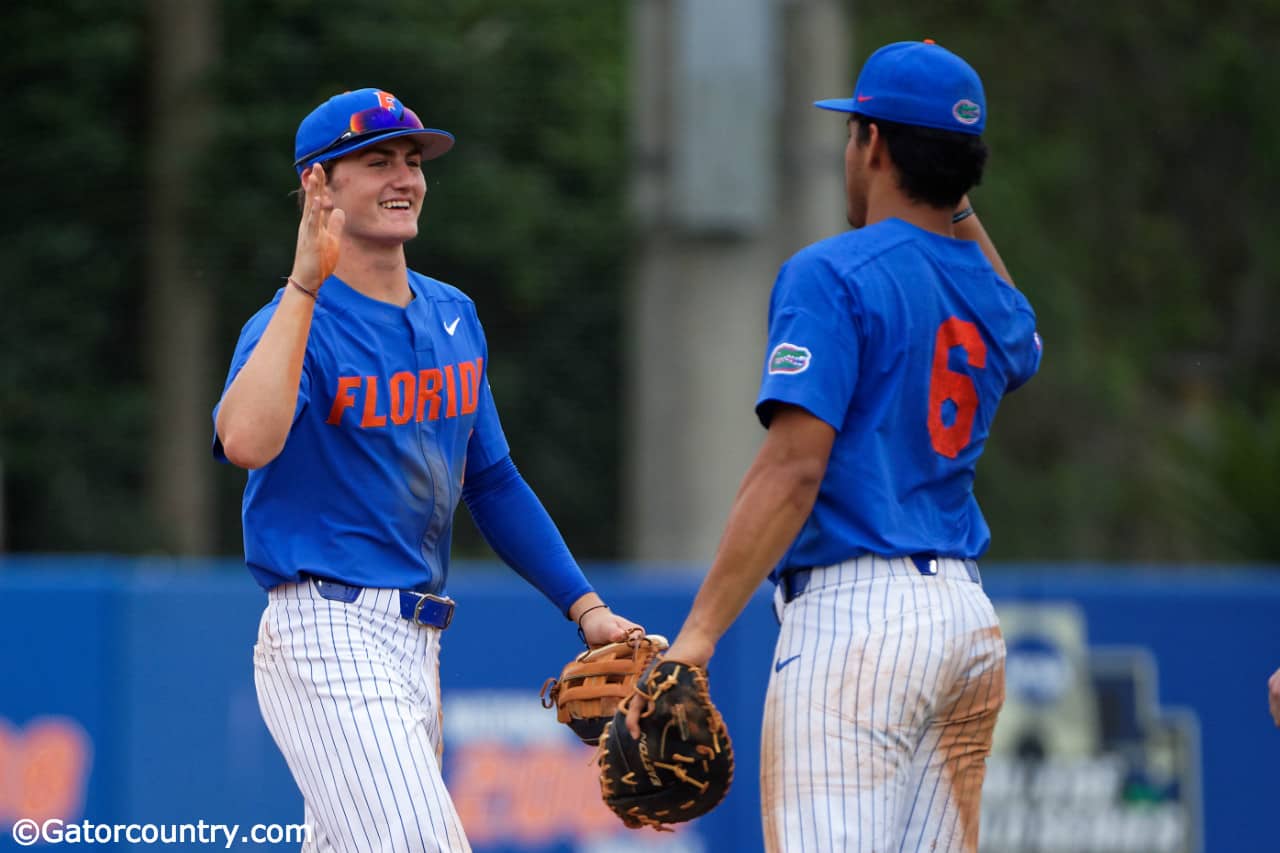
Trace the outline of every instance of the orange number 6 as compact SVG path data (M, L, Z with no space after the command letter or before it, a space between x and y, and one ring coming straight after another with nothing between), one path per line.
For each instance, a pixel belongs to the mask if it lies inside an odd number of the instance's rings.
M969 444L979 400L976 387L968 375L950 370L948 365L951 348L959 346L965 350L967 365L984 369L986 360L986 346L976 325L953 316L942 323L936 334L929 395L928 429L932 446L937 453L953 459ZM951 400L956 408L954 420L950 425L943 424L942 409L946 400Z

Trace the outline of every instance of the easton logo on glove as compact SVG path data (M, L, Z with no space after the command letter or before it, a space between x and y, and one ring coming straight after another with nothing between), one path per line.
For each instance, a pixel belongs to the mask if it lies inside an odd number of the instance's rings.
M667 824L687 821L709 812L723 800L731 784L734 764L731 742L723 719L711 700L705 670L671 660L658 660L641 679L635 690L649 701L639 720L640 738L632 739L625 723L629 698L621 704L602 734L597 755L603 801L631 828L649 826L663 831Z
M540 694L544 708L557 707L557 720L571 727L583 742L593 746L597 744L606 725L613 716L621 700L632 694L639 678L660 651L669 647L666 638L656 634L642 636L638 627L627 641L610 644L583 652L565 666L559 679L549 678L544 684Z

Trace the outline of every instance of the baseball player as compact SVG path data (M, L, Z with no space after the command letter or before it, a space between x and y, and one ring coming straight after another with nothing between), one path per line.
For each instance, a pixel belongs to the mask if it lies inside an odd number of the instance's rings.
M762 743L762 801L766 847L772 851L977 851L980 792L996 716L1004 698L1004 642L974 561L988 548L989 532L972 492L975 469L1001 398L1036 373L1042 356L1032 308L1016 289L966 199L985 166L986 102L978 75L960 57L929 41L890 44L873 54L862 69L852 98L817 102L818 107L848 114L845 178L848 222L856 229L806 247L782 266L771 296L766 357L756 413L769 432L738 493L712 566L666 658L705 665L718 641L771 569L781 626L767 695ZM632 731L645 702L637 696L628 721Z
M1269 701L1271 714L1277 727L1280 727L1280 668L1270 677L1268 684L1269 690Z
M311 837L305 851L462 851L470 849L441 775L440 641L455 611L446 587L452 518L460 496L493 549L567 615L592 645L621 640L635 624L611 612L587 582L546 511L513 465L488 383L488 347L472 301L457 288L407 269L403 245L415 236L426 189L422 164L451 150L453 136L430 128L389 92L368 88L333 96L303 119L296 134L295 165L304 193L294 264L283 288L243 328L215 416L214 456L250 470L242 504L247 567L269 596L254 652L255 679L262 714L304 797Z

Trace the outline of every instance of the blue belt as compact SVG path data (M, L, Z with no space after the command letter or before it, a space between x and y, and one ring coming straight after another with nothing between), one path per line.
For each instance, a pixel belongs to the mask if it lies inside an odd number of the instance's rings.
M409 621L443 630L449 627L454 614L455 602L449 598L411 590L398 590L400 605L400 615ZM320 595L327 600L353 603L365 588L306 574L302 577L311 581Z
M813 574L819 568L800 568L791 571L784 575L780 582L782 588L784 602L788 603L803 594L810 582ZM940 558L936 553L925 552L907 555L921 575L930 576L937 574L936 560ZM964 562L971 580L976 583L980 583L976 562L966 558Z

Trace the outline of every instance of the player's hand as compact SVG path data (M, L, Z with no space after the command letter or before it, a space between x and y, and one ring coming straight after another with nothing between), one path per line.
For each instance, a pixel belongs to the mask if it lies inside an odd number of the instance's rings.
M1276 725L1280 728L1280 669L1279 669L1269 678L1269 692L1270 710Z
M705 668L714 652L714 644L686 631L682 631L673 644L661 655L659 659L675 661ZM648 699L638 690L629 697L626 717L627 729L634 740L640 737L639 721L648 705Z
M588 646L593 648L607 644L626 640L632 631L638 631L640 636L644 636L644 629L639 625L602 607L585 613L580 622L583 637Z
M335 271L338 262L340 239L345 221L345 212L335 208L327 186L327 176L322 166L316 164L304 172L303 180L306 192L306 201L300 222L293 269L290 276L303 287L315 291Z

